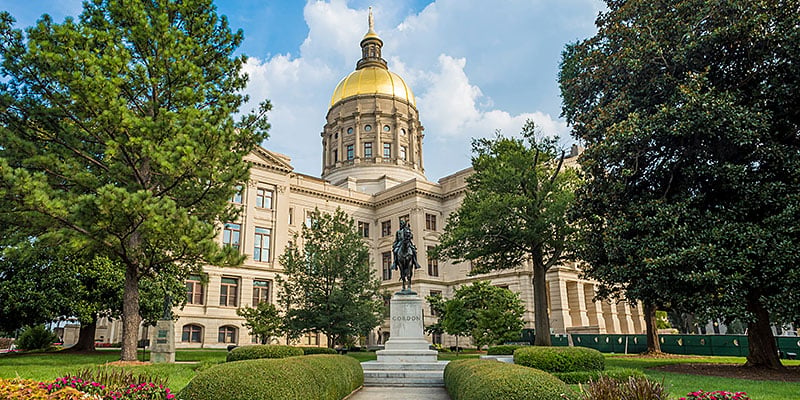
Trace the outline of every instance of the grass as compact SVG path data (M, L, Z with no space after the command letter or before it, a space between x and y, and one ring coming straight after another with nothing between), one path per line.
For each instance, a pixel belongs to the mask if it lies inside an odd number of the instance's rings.
M119 350L101 350L92 354L74 354L63 352L16 354L0 355L0 378L13 378L18 376L22 378L46 381L87 368L97 367L106 363L119 360ZM196 373L196 369L204 367L211 363L224 362L227 350L176 350L176 361L192 361L196 363L189 364L177 363L119 367L112 366L108 368L123 368L139 374L147 374L160 377L168 378L168 386L174 391L178 391L183 388Z
M795 399L800 397L800 383L792 382L763 381L707 376L663 372L649 369L656 366L679 363L709 363L742 364L747 360L743 357L699 357L670 359L666 358L643 358L627 356L612 356L606 355L606 367L615 367L634 368L643 370L649 378L664 383L667 387L672 398L676 399L696 390L712 391L723 390L734 392L741 391L747 392L753 400L778 400ZM784 365L800 365L800 360L782 360Z
M780 400L800 398L800 383L749 380L681 374L656 371L648 368L675 363L725 363L744 364L745 358L738 357L650 358L614 355L606 355L606 366L641 369L652 379L665 382L674 400L694 390L714 390L745 391L755 400ZM45 381L54 379L65 374L86 368L97 367L119 359L119 350L102 350L92 354L74 354L62 352L0 355L0 378L12 378L18 376L25 378ZM136 373L144 373L169 379L168 384L173 391L180 391L198 371L225 360L226 349L179 349L176 353L176 364L161 364L123 367ZM474 352L453 353L439 353L439 360L452 360L478 357L481 354ZM361 362L375 360L377 355L373 352L351 352L347 354ZM788 361L783 359L784 365L800 365L800 360ZM187 365L180 362L194 362Z

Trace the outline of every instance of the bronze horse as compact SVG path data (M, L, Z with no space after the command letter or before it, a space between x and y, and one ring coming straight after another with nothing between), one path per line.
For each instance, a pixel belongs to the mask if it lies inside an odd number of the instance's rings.
M399 269L400 273L400 279L402 282L402 292L411 292L411 281L414 269L419 267L415 255L415 249L411 237L410 229L401 229L400 231L401 235L400 242L395 255L395 261L394 263L395 269Z

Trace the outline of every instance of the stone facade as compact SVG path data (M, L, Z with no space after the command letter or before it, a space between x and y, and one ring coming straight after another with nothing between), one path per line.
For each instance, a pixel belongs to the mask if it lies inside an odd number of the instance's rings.
M389 270L391 248L400 219L406 219L412 229L421 269L414 273L413 287L422 297L437 293L449 299L457 287L478 280L490 280L493 284L519 293L526 306L524 317L527 328L533 328L533 273L531 265L521 264L519 268L469 277L470 263L455 264L428 259L426 250L438 244L447 217L459 207L466 189L465 178L472 173L470 167L431 183L425 178L422 153L423 130L412 92L397 75L389 72L380 54L382 43L371 26L361 43L363 51L356 70L336 86L322 134L322 179L294 172L288 157L260 147L245 158L251 165L250 181L232 201L242 207L241 219L224 225L219 238L220 242L238 247L248 258L242 266L234 268L205 267L206 277L187 281L189 303L181 310L176 310L175 341L177 347L225 347L230 344L244 345L254 342L236 313L238 307L252 306L261 301L277 302L274 277L282 271L277 258L314 209L332 213L339 206L354 219L371 251L375 277L383 281L383 289L393 293L401 288L397 273ZM640 307L592 301L595 291L595 283L579 278L579 268L574 262L553 267L547 274L550 318L553 333L643 333L644 325ZM383 344L389 337L389 320L364 339L366 345ZM121 331L102 324L104 341L117 342ZM324 345L327 341L318 334L300 338L299 345ZM575 147L565 165L574 167L579 150ZM455 344L455 338L427 338L445 345ZM427 305L424 309L425 325L435 320Z

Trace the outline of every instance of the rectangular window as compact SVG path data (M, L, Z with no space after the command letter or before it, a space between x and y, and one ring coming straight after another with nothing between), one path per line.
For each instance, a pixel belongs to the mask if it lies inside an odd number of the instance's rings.
M428 259L428 275L433 277L437 277L439 276L438 265L438 260L429 256ZM433 248L432 246L427 246L427 250L429 254L430 252Z
M370 236L369 233L369 225L371 225L367 222L359 221L358 224L358 230L362 237L368 238Z
M288 210L288 223L289 225L293 225L293 221L294 209L290 207Z
M271 190L260 188L258 188L256 195L256 207L260 208L271 209L273 208L273 198L274 192Z
M400 149L400 157L402 160L406 160L407 150L406 146L401 146Z
M269 262L270 252L271 233L271 229L265 228L255 227L253 260L261 262Z
M442 296L442 292L440 291L432 290L431 289L430 294L431 297L436 296L440 297ZM432 316L436 316L437 314L434 308L432 306L430 309L430 313Z
M391 262L392 258L391 252L382 252L382 280L390 280L392 276L391 266Z
M270 302L270 294L271 282L267 280L253 280L253 291L252 306L255 307L259 304L265 302L267 303Z
M383 146L383 158L391 158L391 143L384 143Z
M348 160L353 160L354 156L354 145L352 144L350 144L346 146L347 161Z
M313 220L311 211L306 211L305 223L306 227L310 228L312 225Z
M185 283L187 290L187 304L203 305L203 288L202 284L201 277L197 275L190 275Z
M381 224L381 235L382 237L389 236L392 234L391 229L391 222L392 221L388 220L387 221L383 221Z
M338 151L336 150L332 150L332 158L334 163L338 162Z
M436 216L435 214L427 214L426 212L426 230L435 231L436 231L437 227L437 223Z
M364 144L364 158L372 158L373 156L373 146L372 142L367 142L365 143Z
M223 236L223 245L234 247L238 249L240 245L241 224L227 223L224 225Z
M234 203L241 204L242 202L243 186L239 185L238 184L235 188L236 192L234 194L231 198L230 201Z
M237 307L238 305L237 296L238 298L238 279L234 278L222 278L220 289L220 306Z

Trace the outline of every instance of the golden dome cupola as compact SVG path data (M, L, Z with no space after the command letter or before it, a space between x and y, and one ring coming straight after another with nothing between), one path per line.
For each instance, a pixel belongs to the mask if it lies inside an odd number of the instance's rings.
M387 62L381 57L381 49L383 45L383 42L374 30L374 20L370 6L369 15L369 27L368 31L363 38L360 43L362 50L362 58L356 63L356 70L360 70L367 67L376 67L388 70Z
M360 42L363 57L357 62L355 70L339 82L333 93L322 136L323 152L323 164L322 177L334 184L369 193L375 193L411 179L425 179L422 158L423 127L420 123L413 93L400 76L390 71L381 53L383 42L375 31L371 7L369 13L369 29Z

